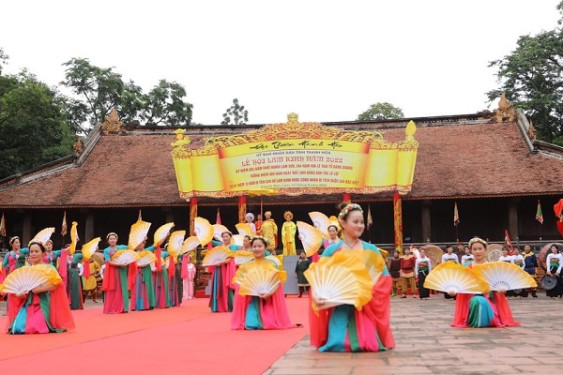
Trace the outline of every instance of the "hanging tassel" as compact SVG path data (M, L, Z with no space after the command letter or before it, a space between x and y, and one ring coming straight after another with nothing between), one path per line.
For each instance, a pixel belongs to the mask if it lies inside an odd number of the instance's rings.
M160 245L158 245L155 251L156 258L155 265L158 272L161 272L162 270L162 255L161 257L162 251Z

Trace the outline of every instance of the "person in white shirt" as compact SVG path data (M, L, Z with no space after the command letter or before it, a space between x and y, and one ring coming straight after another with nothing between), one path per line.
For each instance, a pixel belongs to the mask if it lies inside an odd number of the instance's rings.
M513 263L522 268L523 270L525 265L524 257L521 253L520 255L520 249L518 248L514 248L514 252L512 256Z
M550 248L550 253L547 255L546 260L547 269L546 274L548 276L555 276L557 279L557 283L555 287L550 290L546 290L546 296L552 298L561 297L563 294L563 282L561 277L561 273L563 266L563 256L559 253L556 245L552 245Z
M447 245L446 249L446 253L442 255L441 263L452 262L458 263L459 265L459 259L457 255L453 253L453 245ZM456 299L456 296L451 296L447 293L444 293L445 300L446 299Z
M431 260L427 256L424 249L420 249L419 253L420 257L416 259L415 264L415 274L417 278L418 288L419 292L419 296L421 300L428 299L429 297L429 289L424 288L424 284L426 277L431 271L432 267Z
M513 257L509 255L508 254L508 249L507 247L503 247L502 250L502 257L501 255L498 259L498 261L505 262L514 263Z
M461 263L463 266L467 266L476 258L471 253L468 247L465 247L464 251L465 253L462 257Z

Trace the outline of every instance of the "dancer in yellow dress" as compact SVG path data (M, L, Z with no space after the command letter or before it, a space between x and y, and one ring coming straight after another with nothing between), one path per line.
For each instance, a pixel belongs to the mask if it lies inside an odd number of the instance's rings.
M285 221L282 226L282 232L283 254L284 256L291 255L296 255L295 242L296 228L297 230L296 224L292 221L293 215L291 211L286 211L284 214Z

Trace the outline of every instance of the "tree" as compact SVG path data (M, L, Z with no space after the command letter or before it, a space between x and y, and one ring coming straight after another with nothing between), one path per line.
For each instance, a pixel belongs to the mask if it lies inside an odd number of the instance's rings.
M64 100L58 93L51 89L44 83L37 80L35 76L24 71L17 75L7 76L0 76L0 179L38 166L45 163L72 153L72 146L76 138L64 112Z
M396 107L389 103L385 102L380 102L371 105L366 111L359 114L357 120L360 121L369 121L389 119L396 119L404 117L404 113L400 108Z
M182 126L190 125L192 116L192 104L185 101L186 93L185 88L179 83L162 80L152 90L145 94L141 87L137 86L134 81L124 82L121 75L110 68L101 68L91 64L89 60L84 58L74 58L62 64L66 66L65 75L65 80L61 83L71 89L77 96L77 98L66 101L67 111L72 119L72 123L80 130L82 124L86 123L91 126L104 121L112 108L116 107L123 122L135 122L145 125L159 125Z
M248 112L245 107L240 105L236 97L233 101L233 105L227 109L223 116L223 121L220 123L223 125L243 125L247 123L248 119Z
M557 7L562 16L554 30L544 31L534 36L526 35L519 37L515 50L501 59L489 62L489 66L497 69L495 74L500 85L497 89L492 90L487 93L488 99L492 101L504 93L509 100L513 102L514 106L522 109L526 115L533 123L537 131L538 138L563 145L563 30L561 26L563 19L563 0Z
M2 68L6 63L8 61L9 57L4 51L3 48L0 47L0 77L2 74Z

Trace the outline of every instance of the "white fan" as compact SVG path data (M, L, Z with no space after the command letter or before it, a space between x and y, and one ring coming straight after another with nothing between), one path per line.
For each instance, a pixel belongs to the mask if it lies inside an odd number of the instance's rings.
M202 261L202 267L206 267L218 265L227 262L228 258L234 255L230 250L223 246L218 246L208 251Z
M239 234L243 236L243 237L246 235L250 236L251 238L256 234L252 231L252 227L247 223L239 223L235 225L235 226Z
M44 229L37 233L34 237L30 242L38 242L44 245L45 245L55 231L55 227L50 227Z
M138 254L134 251L130 250L120 250L115 253L110 261L110 264L118 266L125 266L130 264L136 262L138 258Z
M480 273L488 283L491 290L496 291L500 290L504 291L537 287L537 284L533 277L516 265L511 263L497 261L496 262L474 265L474 270Z
M272 267L251 267L245 274L243 279L240 283L239 294L242 295L258 296L265 295L271 295L278 289L281 283L281 280L277 270Z
M180 249L180 254L186 254L190 252L195 250L200 245L199 240L196 236L190 236L183 241L181 251Z
M223 225L219 224L213 224L212 227L213 227L214 237L217 241L221 241L222 243L222 233L227 232L229 231L227 227Z
M232 236L232 240L231 242L235 245L241 247L243 246L244 236L240 234L236 234Z
M252 252L249 251L237 250L234 255L235 263L237 266L253 260L254 260L254 256Z
M330 219L324 214L323 213L314 211L315 212L309 212L309 215L313 223L314 227L315 227L320 230L323 235L325 238L329 238L328 230L328 226L332 225L331 224Z
M489 287L486 281L475 272L468 268L452 262L447 262L439 264L439 265L429 273L425 280L424 287L426 288L448 293L481 294L489 292Z
M137 266L140 267L144 267L156 261L156 256L150 251L143 251L138 254L139 258L137 261Z
M12 271L5 279L3 284L0 284L0 292L8 294L13 294L26 293L38 287L48 283L49 279L49 275L43 270L35 266L24 266Z

